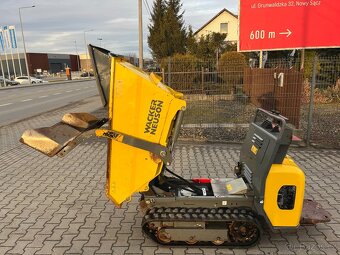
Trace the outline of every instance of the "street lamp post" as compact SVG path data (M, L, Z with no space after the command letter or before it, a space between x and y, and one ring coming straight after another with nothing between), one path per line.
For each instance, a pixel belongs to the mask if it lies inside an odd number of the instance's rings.
M89 78L89 67L88 62L89 64L88 57L88 49L86 39L86 33L89 32L94 31L94 29L89 29L91 30L85 30L84 33L84 40L85 46L86 60L86 64L88 76Z
M33 8L36 6L35 5L31 6L19 7L19 15L21 28L22 38L24 50L24 54L26 69L27 74L29 83L30 86L31 84L31 77L30 77L28 64L26 48L24 36L23 26L21 14L21 9Z
M99 44L100 48L102 46L102 42L103 38L97 38L97 41L98 39L100 46Z
M77 61L78 73L80 70L80 62L77 46L77 42L75 39L74 44L75 42L75 48L77 57Z
M143 30L142 13L142 0L138 0L138 11L139 29L139 68L142 69L143 69Z

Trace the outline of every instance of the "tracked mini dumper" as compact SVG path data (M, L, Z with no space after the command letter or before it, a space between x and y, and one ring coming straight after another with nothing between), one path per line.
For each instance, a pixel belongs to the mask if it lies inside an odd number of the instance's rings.
M89 45L89 49L95 70L97 83L102 102L108 109L108 118L100 119L86 113L67 113L60 122L51 127L25 131L20 141L49 156L57 155L63 157L84 140L94 135L108 139L106 194L118 207L135 193L141 193L140 205L144 213L142 228L146 235L161 244L167 245L216 246L246 247L254 244L259 240L262 223L266 224L273 230L294 229L301 225L311 225L330 221L330 215L316 202L304 199L305 179L304 173L286 153L292 141L292 130L287 124L287 119L277 113L258 109L241 149L240 158L234 170L235 178L218 178L214 179L202 178L187 180L168 169L171 162L175 143L179 133L186 104L182 95L163 84L158 76L154 74L149 75L127 62L122 58L103 49ZM104 123L108 123L107 127L103 128Z

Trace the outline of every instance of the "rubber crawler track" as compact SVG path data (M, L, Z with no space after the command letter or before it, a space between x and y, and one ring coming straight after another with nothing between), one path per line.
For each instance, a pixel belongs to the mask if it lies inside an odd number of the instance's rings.
M142 222L143 232L156 242L163 245L174 246L202 246L225 247L242 248L251 246L257 243L260 237L260 226L255 216L254 212L248 209L238 208L180 208L182 207L168 208L161 207L159 208L151 208L145 215ZM180 241L172 241L168 243L161 242L157 237L157 229L150 229L149 226L163 221L170 222L184 222L203 221L207 223L218 222L225 224L226 228L232 224L247 224L252 226L253 234L250 239L239 241L231 234L229 234L230 238L222 244L216 245L211 242L203 241L199 241L194 244L188 244L186 240ZM196 230L193 227L193 236Z

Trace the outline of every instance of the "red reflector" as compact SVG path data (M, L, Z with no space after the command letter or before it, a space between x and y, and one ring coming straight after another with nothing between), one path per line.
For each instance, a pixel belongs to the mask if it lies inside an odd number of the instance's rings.
M193 178L192 181L196 183L211 183L211 179L207 178Z

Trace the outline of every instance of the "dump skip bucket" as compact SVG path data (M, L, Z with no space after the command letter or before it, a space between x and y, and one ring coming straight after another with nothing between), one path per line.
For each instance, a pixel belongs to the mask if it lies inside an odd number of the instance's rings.
M163 163L170 163L163 158L169 158L174 142L177 138L181 122L181 117L186 105L182 94L175 91L163 84L158 76L154 74L149 75L126 61L121 57L112 54L100 48L90 45L89 50L94 66L98 86L101 91L102 99L108 106L109 130L101 133L102 136L109 138L108 148L107 181L107 196L118 206L125 200L132 196L135 192L140 192L148 190L148 183L161 172Z
M50 127L46 127L35 129L30 130L26 130L23 134L20 140L23 143L39 151L48 156L52 157L55 155L61 156L61 157L65 155L77 145L86 138L94 134L94 129L99 127L103 125L107 120L106 119L100 120L94 116L90 114L86 113L68 113L63 116L62 121Z

